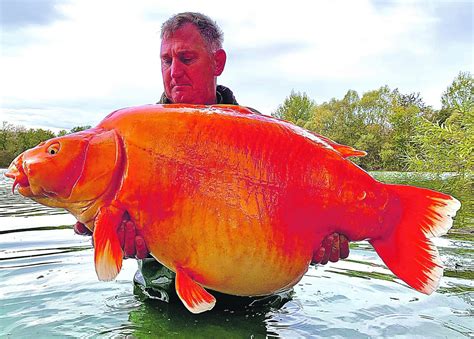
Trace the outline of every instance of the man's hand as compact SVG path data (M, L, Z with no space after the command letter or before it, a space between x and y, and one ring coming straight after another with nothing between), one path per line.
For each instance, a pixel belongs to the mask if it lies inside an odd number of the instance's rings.
M136 233L135 225L132 221L128 220L123 220L117 231L122 248L124 253L124 258L130 258L143 259L148 257L149 253L148 249L142 236Z
M92 231L91 231L83 224L79 222L76 222L75 226L74 224L74 232L79 235L90 236L92 235Z
M148 257L149 253L148 249L142 236L137 234L136 231L135 225L131 220L124 219L117 230L117 234L119 238L124 255L124 258L130 258L143 259ZM83 223L77 222L74 226L74 233L81 235L87 235L89 236L93 234Z
M314 253L313 256L312 263L325 265L329 261L336 262L340 259L344 259L348 257L349 253L349 244L348 240L344 235L336 233L327 236L323 241L319 250Z

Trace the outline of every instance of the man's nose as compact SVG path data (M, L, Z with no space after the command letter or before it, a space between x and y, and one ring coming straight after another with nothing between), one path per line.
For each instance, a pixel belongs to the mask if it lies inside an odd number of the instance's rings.
M182 76L184 72L184 65L178 60L173 60L173 61L170 68L171 68L171 74L172 78L178 78Z

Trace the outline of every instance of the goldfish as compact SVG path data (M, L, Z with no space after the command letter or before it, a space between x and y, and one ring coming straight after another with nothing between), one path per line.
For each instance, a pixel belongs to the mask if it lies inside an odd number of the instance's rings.
M325 237L335 232L345 235L351 241L367 240L392 272L411 287L428 295L436 289L443 274L442 261L431 238L446 234L461 203L451 196L424 188L380 183L347 158L354 156L364 156L365 152L343 145L282 120L255 113L245 107L225 105L146 105L117 110L106 117L94 128L48 140L21 154L13 161L5 175L13 180L20 194L44 205L66 209L93 232L95 269L99 280L112 281L122 269L123 251L116 231L125 215L133 221L154 258L176 273L175 288L180 299L191 312L198 313L212 309L217 301L209 290L240 296L262 296L290 289L302 278Z

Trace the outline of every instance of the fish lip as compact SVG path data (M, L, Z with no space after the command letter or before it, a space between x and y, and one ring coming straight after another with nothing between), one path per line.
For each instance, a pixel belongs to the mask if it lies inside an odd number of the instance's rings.
M15 179L15 175L12 173L10 173L10 167L7 172L3 174L8 178L13 179Z
M23 168L21 159L20 157L17 161L12 163L9 167L6 173L4 173L5 177L12 179L14 179L14 182L12 186L12 193L14 193L16 187L18 186L25 191L24 188L25 189L29 188L30 184L27 176Z

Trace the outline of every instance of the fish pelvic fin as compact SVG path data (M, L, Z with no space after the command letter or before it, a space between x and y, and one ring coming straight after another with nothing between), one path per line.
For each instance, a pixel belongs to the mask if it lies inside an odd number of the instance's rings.
M176 271L175 285L177 294L187 309L191 312L195 314L201 313L212 309L216 303L216 299L201 286L193 280L183 268L178 268Z
M100 281L111 281L117 276L121 269L123 258L123 253L117 233L117 229L122 220L123 214L119 210L108 207L100 210L95 223L93 235L94 247L94 259L96 272Z
M448 195L426 189L401 185L387 185L387 188L395 194L402 211L399 223L388 233L380 238L369 240L376 251L391 271L413 288L425 294L430 294L438 288L443 272L443 266L437 249L430 239L446 234L453 224L453 218L461 205L458 200Z

